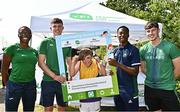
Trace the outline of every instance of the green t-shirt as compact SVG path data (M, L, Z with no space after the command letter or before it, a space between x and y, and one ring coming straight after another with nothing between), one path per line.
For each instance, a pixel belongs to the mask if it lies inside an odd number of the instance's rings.
M44 54L46 57L46 63L50 70L57 74L60 74L58 62L57 52L55 39L53 38L48 38L44 40L43 40L40 45L39 50L39 54ZM64 64L65 62L65 60L67 57L71 57L71 47L64 47L63 50ZM53 79L46 74L44 72L43 80L48 81L54 81ZM65 70L67 70L66 66L65 65Z
M160 44L154 47L150 42L145 45L141 48L140 49L140 56L142 61L145 61L146 67L146 74L145 85L149 86L149 87L166 90L174 90L176 82L174 79L174 71L173 73L174 68L172 60L180 56L180 50L173 44L167 41L163 40L162 40Z
M37 56L38 54L36 50L30 47L31 48L22 48L21 49L20 44L15 44L10 46L5 49L4 53L11 56L12 60L12 69L9 79L10 80L14 82L29 82L35 79L35 69L37 61Z

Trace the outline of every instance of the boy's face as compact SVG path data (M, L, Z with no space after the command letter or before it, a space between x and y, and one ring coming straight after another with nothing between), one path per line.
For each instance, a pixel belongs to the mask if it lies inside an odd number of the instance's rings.
M153 41L157 39L158 37L159 39L159 34L160 30L157 28L153 27L149 29L144 30L146 31L146 35L150 41Z
M61 35L63 30L64 29L63 24L59 23L54 23L56 24L51 24L51 27L50 28L53 34L53 36Z
M129 34L125 29L121 28L120 28L117 33L117 36L120 43L127 43L128 41Z

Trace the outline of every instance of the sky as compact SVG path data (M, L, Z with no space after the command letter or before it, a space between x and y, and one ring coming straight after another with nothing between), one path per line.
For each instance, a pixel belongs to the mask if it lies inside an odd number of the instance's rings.
M30 18L31 16L42 15L59 12L57 7L65 7L61 10L66 10L70 8L70 9L77 6L79 4L85 4L90 2L94 2L101 3L99 2L104 2L107 0L0 0L0 53L3 46L4 47L5 47L10 44L18 42L19 40L17 36L17 32L19 27L26 25L26 26L30 26Z

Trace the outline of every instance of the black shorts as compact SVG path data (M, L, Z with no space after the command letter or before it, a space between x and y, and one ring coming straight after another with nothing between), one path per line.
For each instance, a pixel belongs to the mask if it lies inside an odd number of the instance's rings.
M55 95L56 97L56 101L59 106L63 106L63 107L67 105L67 103L63 101L63 95L61 85L62 84L56 81L42 81L41 84L41 92L40 105L44 106L45 107L53 106L54 102Z
M178 98L175 91L173 90L167 90L157 89L151 88L145 85L145 92L144 94L145 98L145 102L148 107L149 110L152 111L160 110L161 109L163 111L175 111L180 110L180 105L178 99Z

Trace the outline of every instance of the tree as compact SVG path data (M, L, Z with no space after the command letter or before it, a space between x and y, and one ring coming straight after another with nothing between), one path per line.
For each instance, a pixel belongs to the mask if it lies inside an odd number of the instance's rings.
M146 6L146 2L147 3L151 0L109 0L107 1L105 6L120 12L124 13L129 14L129 12L135 8L136 9L137 8L143 10L144 10Z
M177 45L180 48L180 8L180 1L178 0L108 0L105 5L105 6L120 12L139 18L149 21L155 21L159 22L163 24L163 31L162 35L163 39L165 39L171 41Z

